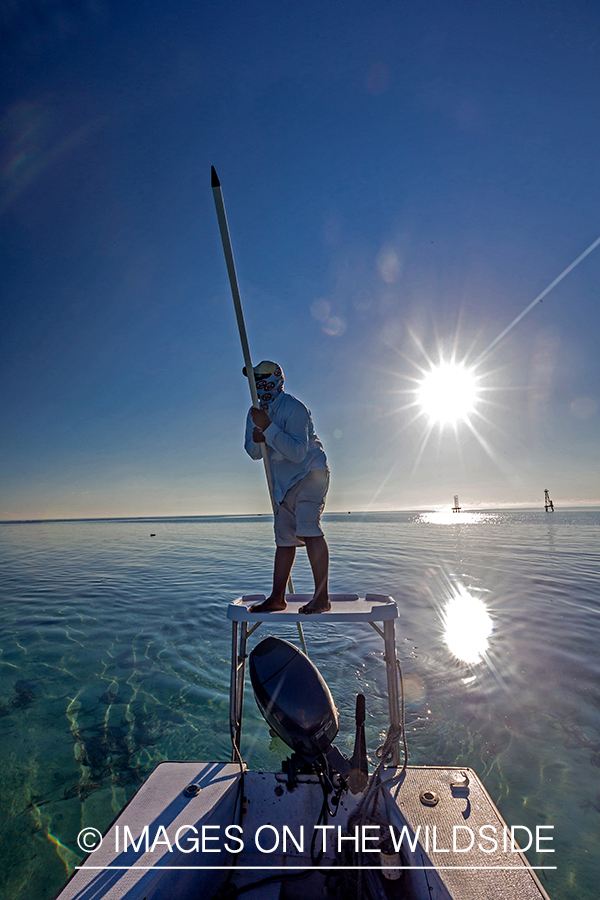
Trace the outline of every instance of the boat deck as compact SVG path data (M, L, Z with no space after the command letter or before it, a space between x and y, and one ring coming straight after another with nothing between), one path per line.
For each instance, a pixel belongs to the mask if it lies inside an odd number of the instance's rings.
M329 818L325 854L315 872L309 848L324 797L317 776L300 776L300 783L289 791L284 773L246 771L242 777L238 764L169 762L159 764L105 835L102 846L88 857L60 894L58 900L175 900L199 895L209 900L228 879L242 889L247 900L316 900L329 896L327 881L340 875L326 870L335 867L339 825L342 835L360 797L344 794L335 818ZM450 767L408 767L401 781L384 788L379 814L402 841L398 865L399 881L386 883L386 890L407 900L548 900L548 895L518 847L511 848L510 831L473 770ZM311 871L309 877L247 889L250 884L278 873ZM377 828L368 826L365 845L374 852L364 853L378 878L381 859L376 847ZM195 796L185 792L191 781L200 787ZM517 830L516 841L527 835L523 830ZM318 832L317 849L322 845L322 832ZM387 769L390 779L397 770Z

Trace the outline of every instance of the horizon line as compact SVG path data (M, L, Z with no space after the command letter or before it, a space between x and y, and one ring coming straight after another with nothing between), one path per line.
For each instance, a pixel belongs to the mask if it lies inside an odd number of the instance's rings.
M0 519L0 524L27 524L69 522L117 521L123 520L134 521L154 521L168 519L238 518L272 517L273 513L270 509L261 512L195 513L141 515L74 516L39 518L20 518ZM439 513L452 510L452 505L430 505L415 507L387 508L381 509L329 510L323 511L323 516L342 515L365 515L403 512L410 513L421 513L426 512ZM464 513L478 513L510 510L515 509L544 509L543 503L528 502L505 503L492 506L474 506L462 505L460 509ZM574 508L595 508L600 506L600 500L567 500L559 507L555 507L555 511Z

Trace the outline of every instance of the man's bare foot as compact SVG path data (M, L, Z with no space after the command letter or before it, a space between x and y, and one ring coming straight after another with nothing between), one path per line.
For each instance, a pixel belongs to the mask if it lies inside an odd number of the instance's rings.
M299 608L298 613L309 614L325 612L331 610L331 604L328 597L321 598L313 597L309 603Z
M257 613L277 611L283 611L288 607L285 598L274 598L271 596L262 602L254 605L250 607L249 611Z

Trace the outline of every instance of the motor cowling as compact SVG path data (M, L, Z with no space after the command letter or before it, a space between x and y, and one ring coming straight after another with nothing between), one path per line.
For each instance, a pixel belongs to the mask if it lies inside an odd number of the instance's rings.
M273 637L266 637L250 653L249 666L251 681L258 707L270 726L287 745L310 763L330 746L338 733L339 719L330 691L320 673L308 657L287 641Z

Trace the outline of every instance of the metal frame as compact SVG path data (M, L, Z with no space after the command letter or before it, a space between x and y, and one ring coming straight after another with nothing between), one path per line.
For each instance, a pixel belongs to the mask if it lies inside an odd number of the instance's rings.
M240 614L240 600L229 607L237 606L236 619L228 613L228 617L232 619L232 645L230 691L230 728L232 743L232 762L239 758L235 749L240 752L242 729L242 723L248 638L262 623L257 616L246 611L246 615ZM377 615L377 608L368 612L368 619L364 613L358 618L346 613L336 613L334 603L330 613L301 617L308 623L326 624L330 622L349 621L355 624L370 624L383 640L386 669L390 725L391 730L400 729L400 697L395 634L395 619L398 613L392 618L387 615ZM292 620L296 618L295 613L286 615L270 613L269 620ZM398 766L400 763L399 740L394 745L392 764ZM258 597L242 598L242 601L257 601ZM301 595L292 595L297 600ZM386 599L395 605L391 598ZM249 621L253 625L249 629ZM331 599L335 601L335 594Z

